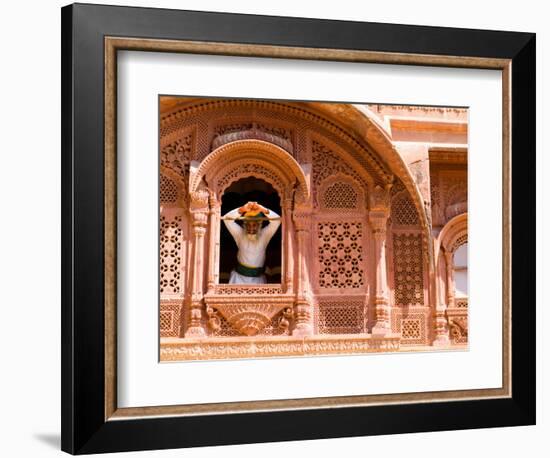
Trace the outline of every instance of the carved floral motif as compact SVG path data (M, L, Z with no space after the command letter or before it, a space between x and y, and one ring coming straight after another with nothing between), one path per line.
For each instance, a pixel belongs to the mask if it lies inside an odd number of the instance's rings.
M165 361L176 360L198 360L236 358L251 358L277 356L290 356L334 354L346 354L399 351L400 345L400 335L392 335L378 338L369 336L347 336L343 337L335 336L288 337L280 338L274 337L261 340L248 340L251 338L228 338L204 340L197 341L192 339L169 343L161 344L161 360Z
M217 304L216 308L226 319L232 326L242 334L249 336L255 335L271 322L272 318L285 307L285 304L265 301L254 304L246 303L235 303Z
M160 155L161 165L170 169L177 173L177 174L183 178L186 174L186 169L190 159L192 157L193 141L193 136L191 133L180 138L161 149Z

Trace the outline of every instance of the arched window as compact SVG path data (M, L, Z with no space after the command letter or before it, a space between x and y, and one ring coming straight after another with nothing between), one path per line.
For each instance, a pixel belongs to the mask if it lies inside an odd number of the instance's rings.
M221 215L223 216L228 212L245 204L250 201L254 201L282 216L280 197L272 185L263 180L253 177L247 177L236 181L227 188L222 196ZM223 223L220 227L220 248L219 283L228 283L231 271L235 268L237 260L237 244ZM281 283L281 277L282 241L281 232L279 228L275 233L267 246L265 253L265 278L267 283ZM264 220L263 227L267 226L268 222Z

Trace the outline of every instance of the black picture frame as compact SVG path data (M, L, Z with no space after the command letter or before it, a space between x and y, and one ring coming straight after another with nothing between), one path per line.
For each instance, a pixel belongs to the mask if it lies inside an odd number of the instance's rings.
M77 454L310 439L526 425L535 424L535 239L535 34L526 33L278 17L79 4L62 7L62 387L62 450ZM511 64L511 239L511 335L511 396L507 398L289 410L263 412L141 418L137 419L105 419L105 304L104 119L105 36L143 38L364 51L421 55L509 59Z

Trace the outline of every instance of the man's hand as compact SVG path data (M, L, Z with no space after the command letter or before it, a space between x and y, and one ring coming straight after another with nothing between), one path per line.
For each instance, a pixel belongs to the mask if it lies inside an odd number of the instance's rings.
M242 215L249 212L258 213L262 213L267 216L270 212L271 211L256 202L249 202L243 206L239 208L239 213Z

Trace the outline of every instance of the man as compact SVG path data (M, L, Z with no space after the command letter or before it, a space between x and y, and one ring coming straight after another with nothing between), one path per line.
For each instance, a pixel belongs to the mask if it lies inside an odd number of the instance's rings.
M269 242L281 224L279 215L255 202L248 202L247 204L229 212L222 218L228 230L233 237L238 247L237 262L236 268L231 271L229 283L240 284L261 284L266 283L265 270L265 252ZM269 221L268 225L262 229L262 224L265 220ZM235 220L243 221L242 228Z

